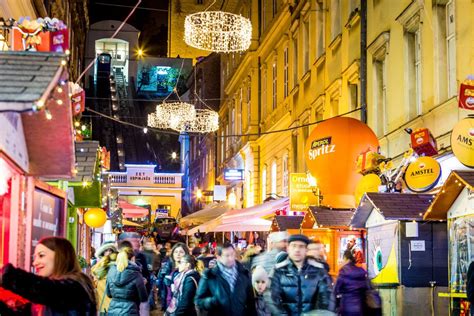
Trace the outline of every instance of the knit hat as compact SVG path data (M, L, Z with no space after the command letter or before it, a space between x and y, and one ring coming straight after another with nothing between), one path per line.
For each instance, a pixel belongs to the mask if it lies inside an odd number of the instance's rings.
M117 247L115 246L114 242L105 242L97 249L95 253L95 257L98 258L102 257L104 253L106 250L110 250L113 252L118 253Z
M282 232L273 232L268 235L269 240L273 243L279 242L283 241L288 240L289 235L288 232L284 231L280 231Z
M252 273L252 284L254 284L258 281L265 281L268 285L269 281L269 277L268 274L264 268L262 266L258 265L254 268L254 269Z
M288 239L288 244L292 243L290 242L299 241L305 243L307 246L310 242L310 241L308 237L304 235L298 234L294 235L291 235Z

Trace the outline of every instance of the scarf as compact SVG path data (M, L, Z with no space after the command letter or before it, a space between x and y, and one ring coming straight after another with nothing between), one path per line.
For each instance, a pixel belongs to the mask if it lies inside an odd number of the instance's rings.
M193 271L194 270L187 270L189 271L178 273L175 277L172 286L171 285L172 297L168 307L166 311L171 314L175 312L177 308L177 305L181 297L183 288L184 282L183 282L187 275Z
M220 270L222 273L223 278L226 280L229 285L231 292L233 292L238 276L237 264L234 264L234 266L230 268L229 268L218 262L218 266Z

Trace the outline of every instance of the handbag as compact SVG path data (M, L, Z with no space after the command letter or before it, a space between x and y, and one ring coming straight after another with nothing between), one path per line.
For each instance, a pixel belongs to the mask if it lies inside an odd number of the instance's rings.
M375 290L372 286L369 279L368 279L368 283L365 295L365 304L369 310L378 310L382 308L382 300L377 290Z

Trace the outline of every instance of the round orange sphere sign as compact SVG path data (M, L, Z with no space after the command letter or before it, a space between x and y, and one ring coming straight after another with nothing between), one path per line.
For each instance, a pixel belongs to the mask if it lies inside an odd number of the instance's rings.
M357 183L363 177L357 171L357 159L360 154L369 149L375 151L379 148L379 143L377 137L367 125L356 119L344 117L339 117L330 119L319 124L314 128L306 143L305 153L305 157L308 168L312 175L316 178L323 197L322 204L328 206L335 208L352 208L356 207L354 194Z
M89 227L96 228L102 227L105 223L107 219L107 215L105 211L103 209L97 208L90 208L84 215L84 220L85 222Z

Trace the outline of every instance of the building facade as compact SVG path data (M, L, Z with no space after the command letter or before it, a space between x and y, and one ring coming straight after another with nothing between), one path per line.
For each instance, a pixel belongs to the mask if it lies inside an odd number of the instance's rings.
M241 14L250 18L253 26L253 40L250 48L246 53L222 55L221 68L222 97L217 150L217 181L224 183L237 194L238 207L246 207L261 203L267 198L288 196L289 173L307 171L304 156L304 147L309 134L318 121L340 115L361 119L360 47L361 35L360 1L323 0L281 1L242 1L235 6L225 4L223 10ZM437 140L441 152L449 150L449 134L456 122L467 115L467 110L458 109L456 97L459 85L473 68L473 54L471 49L473 32L467 25L474 4L464 1L398 1L367 1L367 94L368 124L378 136L383 154L394 159L400 158L409 147L409 136L404 129L429 128ZM244 169L245 180L226 183L223 178L225 168Z

